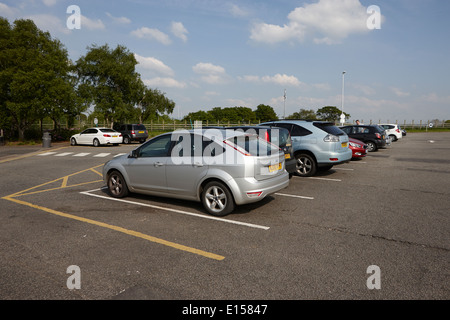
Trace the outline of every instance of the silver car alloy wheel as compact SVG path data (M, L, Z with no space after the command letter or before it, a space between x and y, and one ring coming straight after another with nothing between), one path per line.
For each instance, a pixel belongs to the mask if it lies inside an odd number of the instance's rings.
M215 213L219 213L225 209L228 200L225 191L220 187L216 185L213 185L206 190L205 195L205 200L206 204L211 211Z
M299 173L300 174L305 175L309 173L312 169L313 165L311 159L310 159L307 157L299 157L297 160L297 169Z
M125 187L123 179L119 174L115 173L114 173L112 174L111 174L108 180L108 186L109 190L114 197L121 197L123 193L124 187Z

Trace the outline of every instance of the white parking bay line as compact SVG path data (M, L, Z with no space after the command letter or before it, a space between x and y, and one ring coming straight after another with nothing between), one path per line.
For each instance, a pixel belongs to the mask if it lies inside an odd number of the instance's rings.
M322 180L329 181L333 181L340 182L343 180L339 179L324 178L318 177L305 177L308 179Z
M54 156L61 157L66 156L74 153L72 152L67 152L63 153L60 153Z
M295 195L287 194L279 193L275 193L275 195L283 196L288 197L300 198L301 199L314 200L314 198L312 197L303 196Z
M56 152L48 152L44 153L38 154L38 156L46 156L58 153Z
M91 153L79 153L72 156L76 157L83 157L88 155Z
M114 158L117 157L127 154L128 153L120 153L116 155L115 154Z
M148 204L141 203L139 202L122 199L114 198L90 193L95 191L99 191L102 189L96 189L88 191L82 192L79 193L86 195L100 198L108 200L116 201L146 207L178 213L197 217L212 220L233 224L240 225L252 228L267 230L271 228L270 227L259 225L242 222L234 220L230 220L216 217L199 214L181 210L169 208Z
M95 157L105 157L111 154L109 153L100 153L94 156Z
M354 171L354 169L348 168L332 168L335 170L350 171Z

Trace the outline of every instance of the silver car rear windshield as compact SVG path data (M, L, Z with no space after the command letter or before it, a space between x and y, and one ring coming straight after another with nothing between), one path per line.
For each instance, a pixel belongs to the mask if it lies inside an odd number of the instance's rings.
M345 135L345 133L340 129L332 123L324 122L326 123L319 122L315 122L312 124L316 127L321 129L329 134L335 135L337 136L341 135Z
M269 156L275 154L279 154L280 150L277 146L266 141L260 138L256 135L242 135L240 136L235 136L225 140L224 142L234 148L238 151L247 156Z

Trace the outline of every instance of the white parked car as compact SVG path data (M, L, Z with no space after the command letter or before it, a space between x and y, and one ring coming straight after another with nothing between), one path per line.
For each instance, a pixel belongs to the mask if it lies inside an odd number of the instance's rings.
M402 138L403 134L402 135L402 130L400 127L400 125L394 124L380 124L378 125L382 127L385 129L386 133L391 139L393 141L397 141L397 140Z
M109 128L88 128L80 133L72 136L70 140L72 146L79 145L77 144L84 145L92 145L96 147L103 145L110 144L117 145L123 142L123 138L121 133Z

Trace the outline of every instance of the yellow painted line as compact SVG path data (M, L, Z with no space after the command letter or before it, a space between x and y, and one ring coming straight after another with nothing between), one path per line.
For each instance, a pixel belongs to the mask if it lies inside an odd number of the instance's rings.
M94 169L96 168L90 168L90 170L102 177L103 177L103 174L99 172L96 170Z
M89 171L91 171L99 167L103 166L103 164L87 169L76 172L61 178L56 179L24 190L18 192L8 196L9 197L18 197L24 195L26 195L48 191L56 190L67 187L67 182L70 177ZM28 192L39 188L56 182L60 180L63 180L62 185L59 187L43 190L32 192ZM69 186L72 187L90 183L99 182L103 180L97 180L95 181ZM99 172L93 171L97 173Z
M29 157L34 156L45 153L49 152L48 151L47 149L46 151L42 151L30 153L23 155L11 158L7 158L7 159L0 160L0 163L3 163L18 160ZM64 149L69 147L67 145L66 147L62 147L54 149L51 149L51 151L54 151Z
M14 198L10 196L1 198L7 200L36 209L41 210L48 213L67 218L90 224L98 226L119 232L139 238L170 247L183 251L199 255L208 258L220 261L226 257L190 247L179 244L161 239L135 231L116 226L101 222L90 219L77 216L65 213L59 211L44 207L20 200Z
M64 177L63 177L62 181L61 188L66 188L67 186L68 178L70 177L66 176Z
M136 237L184 251L192 253L212 259L221 261L226 257L212 253L179 244L161 239L135 231L93 220L65 213L17 199L18 197L50 191L89 184L97 182L101 182L104 180L99 180L72 185L68 185L68 181L70 177L89 171L91 171L101 176L103 175L95 169L96 169L104 165L103 164L87 169L41 184L37 186L26 189L2 198L13 202L59 216L83 222L102 227ZM42 187L59 181L62 181L60 186L42 190L32 191Z
M28 195L36 194L51 191L53 191L66 188L70 188L94 183L103 182L103 180L96 180L94 181L86 182L72 185L68 186L63 186L57 187L41 190L23 193L22 191L20 194L14 194L7 197L13 198L16 198Z

